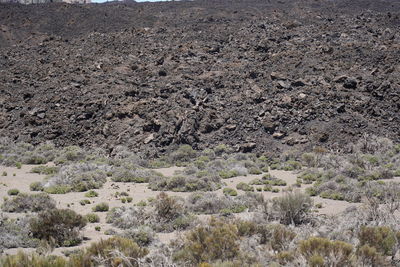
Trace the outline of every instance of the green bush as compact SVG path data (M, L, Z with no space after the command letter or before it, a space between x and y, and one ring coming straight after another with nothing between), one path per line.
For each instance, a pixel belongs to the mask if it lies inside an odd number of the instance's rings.
M281 252L289 249L289 244L293 241L297 234L284 225L277 224L275 225L270 226L270 241L272 249L275 251Z
M37 212L42 211L47 209L51 209L55 208L56 204L54 200L46 193L32 194L27 194L21 193L16 196L10 199L5 200L2 206L2 210L8 212L28 212L26 211Z
M358 237L360 241L360 246L367 245L376 249L376 250L384 255L389 255L387 256L393 255L395 247L398 243L395 232L390 228L385 226L377 227L369 227L363 226L358 233Z
M89 191L85 193L85 197L91 198L94 197L98 197L99 194L97 194L99 193L93 190L89 190Z
M15 165L15 166L17 169L21 169L22 167L22 166L21 162L17 162Z
M223 189L224 196L225 195L234 196L238 196L236 195L238 194L236 190L232 188L227 188L229 187Z
M152 170L140 169L127 169L122 167L115 170L114 169L111 179L116 182L130 182L141 183L145 183L149 182L150 179L158 179L164 175Z
M240 237L239 236L237 227L233 224L225 223L212 218L208 225L196 227L187 234L183 246L183 248L174 255L175 260L182 262L190 262L194 264L199 264L203 262L209 262L217 260L227 260L235 258L239 255L239 246L238 242Z
M351 257L353 250L353 246L349 244L342 241L331 241L327 239L319 237L312 237L307 240L300 241L299 246L298 246L300 254L304 256L308 262L309 266L347 266L351 264Z
M273 210L276 212L277 216L280 220L280 222L286 225L292 224L297 225L304 223L308 220L308 215L313 205L311 198L307 195L298 191L292 192L287 192L284 196L275 198L273 200Z
M360 266L390 266L389 262L386 259L381 253L379 253L375 247L372 247L366 244L358 248L356 254L359 267Z
M11 189L7 191L7 194L11 196L14 196L19 194L21 192L17 189Z
M72 246L76 245L80 243L81 239L79 235L79 230L83 228L86 224L84 217L83 217L72 210L66 209L50 209L40 213L37 218L32 219L30 226L32 233L33 237L48 241L54 240L55 243L60 246Z
M31 172L41 174L48 175L52 175L58 172L58 167L53 166L49 166L42 165L38 166L37 166L33 168L32 168Z
M241 182L236 185L236 189L244 191L252 191L250 192L254 191L254 187L251 186L246 183L242 182Z
M154 202L155 209L157 216L161 219L169 221L176 219L182 213L182 209L183 209L182 205L177 202L175 198L168 196L165 192L161 192L157 197L155 201Z
M33 191L43 191L44 187L43 189L43 186L41 182L34 182L30 184L30 190Z
M175 151L171 153L170 158L174 163L187 162L188 162L193 159L196 158L197 154L195 150L189 145L182 145Z
M70 186L66 185L54 185L56 186L45 187L44 186L43 191L49 194L65 194L72 191L72 188Z
M109 206L108 204L103 202L104 203L100 203L98 204L94 207L93 208L92 210L95 212L105 212L109 210Z
M82 200L79 202L82 206L84 206L91 203L90 200L86 199Z
M5 255L0 258L0 266L7 267L64 267L68 267L73 265L68 264L68 260L60 256L46 255L41 255L34 253L28 254L20 250L16 255Z
M115 266L138 267L139 265L138 260L142 258L148 254L148 250L140 247L132 240L120 237L112 237L109 239L100 241L91 245L90 247L85 250L84 254L78 255L77 261L79 258L80 265L72 265L75 266L87 266L91 267L98 266Z
M86 220L90 223L96 223L100 221L100 219L98 215L94 213L90 213L85 216Z
M222 179L226 179L235 177L239 175L239 172L236 170L224 170L219 172L219 175Z

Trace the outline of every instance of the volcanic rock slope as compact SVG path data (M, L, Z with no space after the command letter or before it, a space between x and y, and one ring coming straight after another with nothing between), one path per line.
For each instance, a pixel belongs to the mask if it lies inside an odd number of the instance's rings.
M72 144L110 148L118 144L125 144L137 151L155 154L177 144L190 144L196 149L223 143L231 144L244 151L278 151L294 146L304 150L317 145L342 150L346 143L367 134L374 134L400 140L400 3L396 1L334 1L275 1L266 1L205 1L154 3L123 3L79 5L57 4L23 6L19 5L0 5L0 135L23 141L38 143L50 140L58 145Z

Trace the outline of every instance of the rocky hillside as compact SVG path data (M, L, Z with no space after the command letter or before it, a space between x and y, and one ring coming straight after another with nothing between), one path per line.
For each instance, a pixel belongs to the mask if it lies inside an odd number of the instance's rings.
M279 151L293 146L306 149L318 145L335 149L345 149L347 143L368 133L400 140L400 3L394 0L384 1L321 0L317 1L232 1L225 0L163 3L125 3L80 5L48 4L38 6L0 5L0 135L34 143L50 140L58 145L73 144L111 148L117 144L125 144L136 150L155 154L177 144L189 144L197 149L221 143L231 144L244 151Z

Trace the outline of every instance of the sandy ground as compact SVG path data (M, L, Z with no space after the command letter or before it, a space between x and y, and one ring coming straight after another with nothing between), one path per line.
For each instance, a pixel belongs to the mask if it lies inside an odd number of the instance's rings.
M130 206L148 198L157 196L160 192L148 189L146 183L141 184L113 182L108 180L101 189L95 190L99 193L99 197L89 198L84 196L85 192L73 192L65 194L55 194L51 196L57 203L57 208L70 208L83 215L92 212L92 208L98 203L105 202L109 204L110 208L122 206ZM7 176L0 176L0 205L4 202L3 198L8 197L7 192L9 189L16 188L25 193L32 193L28 186L33 182L44 180L45 175L31 173L31 169L36 166L32 165L23 165L21 169L13 167L8 167L0 166L0 175L6 172ZM110 229L119 230L106 223L106 212L97 212L100 218L100 223L89 223L83 230L83 234L85 239L79 247L65 248L56 248L53 254L61 255L63 250L72 250L89 245L91 243L99 240L108 238L104 231ZM359 205L357 204L315 197L314 203L322 203L322 208L317 211L322 214L332 215L340 213L350 206ZM279 187L281 191L277 193L267 192L260 192L266 200L282 195L284 190L296 183L297 174L291 171L270 170L271 175L284 180L288 183L286 187ZM247 183L257 178L261 178L263 175L248 175L223 180L228 187L235 188L238 183L243 182ZM122 203L120 199L114 195L118 192L127 192L133 199L132 203ZM158 237L160 241L166 243L176 237L176 233L159 233ZM155 170L166 176L172 176L175 171L183 169L179 167L173 167ZM186 192L168 192L169 195L185 197L192 193ZM84 199L88 199L93 203L82 206L79 202ZM5 250L5 253L10 254L16 253L18 248ZM2 213L9 217L18 217L22 214ZM312 185L303 185L299 190L303 190ZM101 226L100 232L95 230L95 226ZM222 195L222 188L215 193ZM209 217L201 215L203 220ZM238 191L239 194L243 194L243 191Z

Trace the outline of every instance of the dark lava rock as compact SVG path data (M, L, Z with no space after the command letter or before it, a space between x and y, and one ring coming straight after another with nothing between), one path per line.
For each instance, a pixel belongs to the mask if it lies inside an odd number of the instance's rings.
M154 155L181 144L189 144L195 148L205 148L224 143L245 151L279 152L291 146L299 150L318 146L339 149L365 134L381 135L400 141L400 71L399 0L342 0L326 1L304 0L279 1L249 0L208 0L154 3L115 2L104 4L72 5L63 3L36 5L0 5L0 135L35 144L51 140L58 146L70 145L101 146L110 150L118 144L126 145L136 151Z

